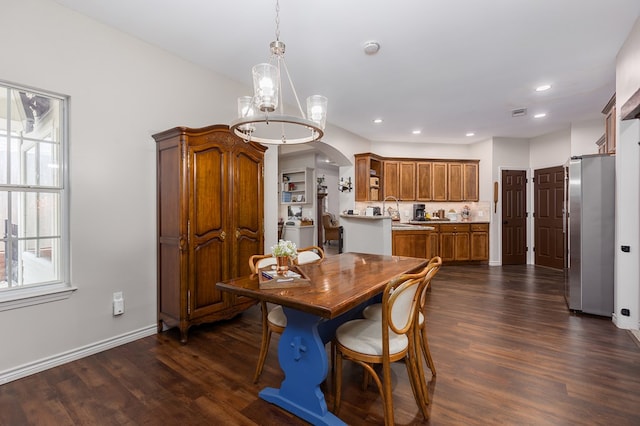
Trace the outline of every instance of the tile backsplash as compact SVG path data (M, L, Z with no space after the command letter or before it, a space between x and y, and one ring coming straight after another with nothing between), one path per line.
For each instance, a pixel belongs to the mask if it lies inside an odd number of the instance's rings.
M471 213L471 221L484 221L489 222L491 215L491 202L479 202L398 202L401 222L407 222L413 219L413 204L425 204L425 212L433 212L443 208L447 212L452 208L456 213L460 214L464 206L469 206ZM383 202L356 202L354 208L364 214L366 207L380 207L382 211ZM396 210L396 202L392 200L388 200L384 205L385 209L391 207ZM386 212L382 214L389 215Z

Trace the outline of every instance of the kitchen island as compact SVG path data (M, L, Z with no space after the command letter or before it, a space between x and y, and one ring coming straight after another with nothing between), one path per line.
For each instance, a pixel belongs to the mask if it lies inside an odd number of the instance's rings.
M441 256L444 262L465 263L487 263L489 258L489 222L471 221L429 220L417 222L403 223L392 221L390 216L368 216L341 214L341 222L344 227L344 251L366 253L414 257L429 259L435 256Z
M372 216L341 214L340 219L343 229L344 251L385 255L392 255L392 242L391 238L392 224L391 216Z

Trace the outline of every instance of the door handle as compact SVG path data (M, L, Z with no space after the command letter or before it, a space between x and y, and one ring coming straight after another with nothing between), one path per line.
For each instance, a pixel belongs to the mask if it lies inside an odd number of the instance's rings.
M508 224L508 222L509 221L505 220L503 222L504 225Z

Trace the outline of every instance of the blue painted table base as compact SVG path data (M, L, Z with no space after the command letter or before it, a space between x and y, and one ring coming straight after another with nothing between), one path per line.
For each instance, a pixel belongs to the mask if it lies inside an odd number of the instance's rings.
M279 363L285 374L285 378L281 384L280 389L272 388L265 388L258 394L262 399L279 406L303 419L315 425L345 425L345 423L328 410L324 395L320 388L320 384L326 379L328 372L328 362L325 348L325 344L333 334L334 326L322 327L323 339L319 331L319 326L321 322L325 324L320 317L289 308L283 306L287 321L287 326L280 338L278 349Z

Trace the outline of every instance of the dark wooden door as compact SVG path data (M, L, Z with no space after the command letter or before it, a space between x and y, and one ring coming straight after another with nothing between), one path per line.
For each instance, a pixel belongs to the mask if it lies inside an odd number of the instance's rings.
M565 175L563 166L534 170L534 230L535 264L563 270L565 262L565 241L563 229L563 214L565 191Z
M527 232L526 225L526 171L522 170L502 170L502 180L502 263L503 265L526 264L526 256L527 252L526 239Z

